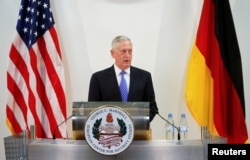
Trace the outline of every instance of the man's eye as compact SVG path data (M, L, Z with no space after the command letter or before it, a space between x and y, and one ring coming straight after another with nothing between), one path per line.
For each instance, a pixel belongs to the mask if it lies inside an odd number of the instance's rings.
M124 54L126 53L126 50L121 50L121 53Z

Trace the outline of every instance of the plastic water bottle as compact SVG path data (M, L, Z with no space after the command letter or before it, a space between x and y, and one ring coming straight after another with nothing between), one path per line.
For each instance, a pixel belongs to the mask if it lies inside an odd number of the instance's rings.
M166 139L169 140L174 140L174 136L175 132L174 131L174 127L170 124L166 122ZM171 113L169 113L167 119L170 123L174 124L174 122L173 117Z
M183 140L187 139L188 129L188 127L185 114L181 114L181 117L179 125L180 133L180 139Z

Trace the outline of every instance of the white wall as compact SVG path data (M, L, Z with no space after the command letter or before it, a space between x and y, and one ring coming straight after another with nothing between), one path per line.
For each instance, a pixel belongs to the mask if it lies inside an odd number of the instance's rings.
M51 4L55 20L64 60L66 76L67 104L68 115L71 115L71 105L72 101L86 101L87 99L89 80L91 73L112 65L113 61L109 53L111 40L115 36L119 34L124 34L129 36L133 40L134 46L134 50L133 65L146 69L152 73L157 100L160 113L164 116L169 112L173 113L175 121L179 121L179 116L181 112L187 113L190 131L189 138L194 139L200 137L200 129L189 113L185 103L184 94L185 76L187 63L199 20L200 13L202 4L202 0L59 0L51 0ZM4 150L3 138L10 135L5 123L6 81L7 57L8 57L10 45L14 37L20 0L0 0L0 64L0 126L1 130L0 139L0 159L5 159ZM249 19L250 15L250 0L231 0L232 9L242 57L244 77L245 96L248 131L250 134L250 111L249 107L250 101L250 74L247 70L250 66L250 45L248 44L250 40L250 23ZM164 139L164 122L157 116L151 124L153 131L153 139ZM68 125L69 134L71 137L71 121Z

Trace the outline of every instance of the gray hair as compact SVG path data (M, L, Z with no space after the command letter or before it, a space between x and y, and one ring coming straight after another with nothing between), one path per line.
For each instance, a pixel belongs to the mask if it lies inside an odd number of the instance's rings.
M112 48L115 48L117 44L118 43L124 41L130 41L131 42L130 38L126 37L128 36L122 35L118 35L120 36L117 36L113 39L111 44Z

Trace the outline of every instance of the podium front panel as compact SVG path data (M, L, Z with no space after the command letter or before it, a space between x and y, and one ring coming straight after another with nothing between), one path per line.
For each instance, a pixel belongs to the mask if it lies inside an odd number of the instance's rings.
M134 140L151 140L152 138L149 119L149 102L97 102L73 102L72 115L72 123L73 135L73 139L78 140L85 140L84 129L85 124L87 119L89 115L93 111L99 107L108 106L116 106L121 108L128 113L131 117L133 121L134 127L135 129Z
M116 155L109 156L98 153L89 147L85 140L35 140L29 144L28 149L28 160L46 160L50 159L57 160L65 159L74 160L84 159L89 160L167 160L165 159L174 160L201 160L206 159L206 145L200 140L190 140L182 141L182 143L178 143L178 141L155 140L151 141L135 141L124 151Z

